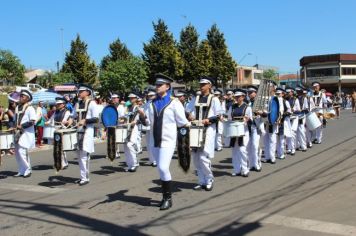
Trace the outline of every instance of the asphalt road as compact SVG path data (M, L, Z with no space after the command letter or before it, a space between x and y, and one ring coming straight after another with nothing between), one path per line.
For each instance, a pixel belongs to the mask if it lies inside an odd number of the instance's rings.
M325 138L323 144L315 145L305 153L299 151L295 157L287 156L286 160L278 160L276 165L264 164L262 173L251 172L249 178L231 177L231 150L227 149L217 154L213 162L214 173L216 177L213 192L191 190L197 181L192 169L188 174L184 174L175 160L170 164L174 181L173 208L167 211L159 211L157 205L161 199L157 170L147 165L146 153L140 154L141 165L136 173L124 173L123 156L111 164L105 157L106 150L105 143L96 145L96 152L90 163L90 184L80 187L73 183L79 176L79 169L73 153L69 155L70 167L56 174L52 167L53 163L51 150L31 153L33 173L30 179L12 177L16 172L16 163L13 156L6 156L0 169L0 235L163 235L343 235L356 235L356 134L355 115L348 111L343 111L340 120L331 120L324 132Z

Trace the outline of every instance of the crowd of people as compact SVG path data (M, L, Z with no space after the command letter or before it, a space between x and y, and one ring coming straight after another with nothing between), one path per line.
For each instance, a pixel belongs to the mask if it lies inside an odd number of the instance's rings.
M117 123L129 128L124 144L124 153L127 172L137 172L139 165L138 155L142 152L142 137L146 136L147 153L150 165L157 168L161 179L163 198L159 208L164 211L172 206L172 197L171 192L172 178L169 168L172 157L176 149L178 132L176 127L185 127L191 131L199 131L189 138L195 142L195 138L202 140L200 144L183 147L191 156L197 176L197 184L193 189L198 190L212 191L215 179L212 163L215 153L227 148L231 150L233 172L232 176L248 177L250 171L261 172L263 163L275 164L276 160L296 155L297 151L305 152L315 144L321 144L323 140L323 131L326 126L326 110L331 111L335 118L340 117L340 109L343 105L342 95L329 96L320 88L320 84L315 81L312 85L312 91L302 86L281 88L271 81L267 83L267 94L263 94L262 98L268 96L268 103L260 104L261 94L260 88L251 85L244 89L225 90L214 88L215 79L206 76L199 80L200 88L195 94L180 90L173 91L170 84L174 80L160 73L156 77L155 89L150 89L143 94L133 91L127 96L127 100L115 93L109 99L93 98L93 91L89 86L83 85L78 86L78 97L65 96L56 100L56 104L48 108L40 101L36 109L31 106L32 94L26 90L22 91L19 101L10 100L8 109L2 110L1 117L7 116L7 129L15 129L15 154L19 169L17 176L30 177L32 172L28 150L34 147L35 143L40 148L43 144L43 128L51 123L59 124L63 127L74 127L78 137L78 145L76 149L80 170L80 178L77 183L82 186L89 183L89 168L90 156L94 151L94 136L104 139L110 133L100 125L100 115L109 104L117 110ZM66 151L55 145L60 160L57 169L64 169L68 167ZM225 135L230 128L227 123L243 125L242 134ZM321 124L312 128L308 126L307 118L312 113ZM115 144L116 158L120 157L119 145ZM49 140L49 144L53 144L53 140Z

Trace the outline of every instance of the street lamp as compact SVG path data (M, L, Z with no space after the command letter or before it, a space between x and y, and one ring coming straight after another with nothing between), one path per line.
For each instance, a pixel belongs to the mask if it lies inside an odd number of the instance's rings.
M247 53L238 61L238 65L242 64L240 63L248 56L253 54L251 53ZM239 72L237 69L237 75L236 73L237 80L237 84L239 84L239 78L240 80L239 76ZM232 88L233 86L233 77L232 79Z
M251 53L246 53L238 62L238 64L242 64L240 63L248 56L253 54Z

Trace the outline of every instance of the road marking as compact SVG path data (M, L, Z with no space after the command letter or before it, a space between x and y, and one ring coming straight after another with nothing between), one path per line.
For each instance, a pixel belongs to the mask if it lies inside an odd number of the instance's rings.
M4 189L18 191L24 191L35 192L51 194L59 193L60 192L65 191L68 189L62 188L52 188L40 186L29 185L15 184L5 183L1 183L0 185L0 189Z
M356 226L346 225L316 220L306 219L301 218L291 217L280 215L270 215L267 213L253 213L241 219L241 222L258 222L266 224L272 224L292 228L303 230L325 233L340 235L349 236L356 235Z

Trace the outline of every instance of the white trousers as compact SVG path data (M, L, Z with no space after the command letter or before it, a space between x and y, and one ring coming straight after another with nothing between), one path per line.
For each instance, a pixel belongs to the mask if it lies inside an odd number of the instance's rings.
M251 131L247 148L247 150L249 161L249 168L253 168L260 169L261 167L259 152L258 148L259 150L260 135L258 134L256 126L252 125L254 126L251 126Z
M156 159L155 154L154 156L152 149L153 151L153 147L150 144L151 140L150 139L150 131L146 131L146 140L147 152L150 164L151 163L156 163Z
M282 157L283 154L284 156L285 150L285 136L283 135L278 135L277 140L277 155L278 157Z
M152 147L152 153L155 158L157 161L157 166L161 181L168 181L172 180L171 174L169 169L173 154L174 154L175 147L166 147L164 148Z
M223 137L223 146L226 148L230 147L230 144L231 138L227 137Z
M322 125L316 129L315 132L315 137L317 141L317 142L321 143L322 142L323 132L323 125ZM319 118L322 124L323 124L323 118L321 115Z
M249 172L248 164L247 149L247 145L249 141L249 135L245 135L243 138L243 146L239 146L238 143L238 138L236 138L236 141L234 146L232 150L232 163L234 171L234 173L239 174L239 173L244 174L250 173Z
M288 150L293 152L294 154L296 147L297 135L297 131L292 130L292 136L290 137L286 137L287 147Z
M277 127L276 125L273 125L273 132L271 133L270 134L267 126L266 132L264 136L264 144L265 156L265 160L270 160L274 162L275 160L276 147L277 141L277 137L276 133Z
M20 173L22 175L28 175L32 171L31 167L30 158L28 154L28 150L18 144L16 144L15 147L15 155L18 166L18 173Z
M65 151L63 151L62 154L62 167L68 166L67 156Z
M132 168L136 166L139 166L139 164L137 160L137 148L135 143L131 142L126 142L124 146L125 158L126 164L128 168Z
M141 131L138 131L137 140L136 147L137 145L137 151L138 153L142 152L142 135Z
M80 179L84 181L89 181L89 167L90 157L88 152L82 150L78 150L77 152L77 156L79 164L80 170Z
M214 177L211 168L211 161L208 157L208 154L202 150L198 150L196 151L192 151L193 160L195 167L197 171L199 184L202 185L206 185L211 183L214 181Z
M303 121L299 124L298 122L297 137L297 148L304 150L307 148L307 137L305 123L305 119L303 119Z
M120 151L119 144L116 144L116 155L115 153L116 158L120 157Z
M223 148L222 138L222 134L217 133L215 139L215 147L218 151L219 150Z

